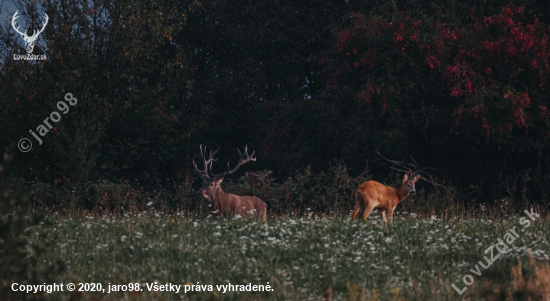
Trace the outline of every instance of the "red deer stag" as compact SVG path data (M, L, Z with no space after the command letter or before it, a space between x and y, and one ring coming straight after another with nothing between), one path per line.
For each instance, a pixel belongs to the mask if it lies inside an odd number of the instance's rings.
M368 181L361 184L356 191L356 195L357 201L352 216L352 224L362 205L367 206L363 214L363 220L366 220L374 208L380 208L383 210L387 210L390 221L393 221L393 214L396 207L400 202L404 201L409 194L416 194L415 183L420 179L420 175L412 176L412 172L410 171L403 177L403 186L399 189L397 189L387 186L375 181ZM384 221L387 222L385 211L382 211L382 216Z
M206 161L206 145L203 152L202 144L200 148L201 155L204 166L204 170L199 170L194 161L193 164L195 169L203 181L203 184L199 191L212 205L214 212L218 211L220 215L224 216L228 213L232 215L239 215L243 217L247 216L247 213L253 213L258 219L266 220L266 210L267 206L265 202L254 196L240 196L233 194L224 192L220 185L226 175L234 173L240 166L250 161L257 161L254 157L255 150L250 157L248 154L246 145L243 154L237 149L241 158L235 168L230 171L228 162L228 172L216 175L209 175L208 168L212 174L212 167L213 161L218 161L212 157L218 152L219 148L214 153L210 152L210 158Z

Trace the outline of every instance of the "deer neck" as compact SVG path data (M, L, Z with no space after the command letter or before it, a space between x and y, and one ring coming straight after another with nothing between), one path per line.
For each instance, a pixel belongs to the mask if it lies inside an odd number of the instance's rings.
M211 202L213 203L214 210L219 210L224 208L221 207L226 207L223 205L227 202L226 200L228 199L228 195L221 187L215 191L211 198Z
M410 194L407 190L406 192L405 186L400 187L402 188L396 190L396 192L399 202L405 201L403 200Z

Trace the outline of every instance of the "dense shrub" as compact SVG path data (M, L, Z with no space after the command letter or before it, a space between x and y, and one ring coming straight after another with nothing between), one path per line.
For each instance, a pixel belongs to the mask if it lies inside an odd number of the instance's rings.
M13 146L4 155L4 159L0 167L0 293L4 300L39 300L46 294L42 292L34 293L16 292L12 290L12 284L16 283L20 285L34 285L44 283L53 283L52 279L62 270L64 265L58 260L51 260L47 263L38 267L43 259L42 253L56 241L56 232L48 237L45 232L40 234L36 231L36 227L51 226L51 219L45 219L43 215L32 211L20 179L5 175L13 156ZM36 235L36 240L32 242L28 239L28 235Z
M125 207L132 206L133 198L156 201L155 194L173 205L186 188L173 193L178 177L192 169L191 161L198 158L197 145L204 144L225 150L246 145L257 150L258 160L253 170L271 169L277 179L268 190L281 192L277 195L257 190L278 210L323 204L323 210L340 208L346 188L331 190L311 187L332 185L330 161L344 162L353 178L359 177L367 159L375 179L388 179L393 173L385 161L378 160L378 151L398 161L413 158L423 167L435 169L461 204L481 202L497 205L505 197L516 206L528 202L541 204L548 196L550 119L548 114L549 32L550 16L545 14L550 5L542 1L452 1L443 3L431 0L381 1L263 1L251 6L250 1L112 1L75 4L66 0L54 0L43 2L15 2L28 24L40 23L45 10L51 18L34 51L48 56L48 60L35 62L13 60L13 54L21 53L20 38L7 23L0 31L0 126L6 131L0 138L1 146L28 136L70 91L79 101L31 152L16 154L12 173L32 183L38 201L48 207L58 204L89 208L99 204L114 211L111 199L126 199ZM295 171L311 166L312 175L303 174L298 184ZM235 160L234 152L220 152L219 161ZM280 187L303 186L298 193ZM426 196L440 193L426 190Z

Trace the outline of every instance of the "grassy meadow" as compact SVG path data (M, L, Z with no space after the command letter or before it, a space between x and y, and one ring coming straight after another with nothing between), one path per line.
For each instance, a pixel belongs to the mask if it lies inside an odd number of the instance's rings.
M51 300L168 300L550 300L550 270L548 266L550 239L549 221L539 217L527 226L519 220L526 214L493 219L486 216L444 219L433 216L420 217L413 213L396 212L393 224L384 225L378 212L374 212L366 222L358 221L350 225L350 216L328 217L310 214L300 218L272 217L265 222L239 218L197 217L181 213L165 214L151 210L118 218L110 215L77 217L49 216L41 226L26 229L26 236L32 241L44 236L54 244L43 253L41 264L45 267L58 260L65 262L66 268L56 279L56 283L100 283L105 292L66 292L47 295ZM480 261L484 262L485 251L513 229L520 235L486 270L479 266L480 276L469 271ZM216 286L229 284L270 285L272 291L254 292L219 292ZM141 283L141 292L107 292L109 284ZM182 285L179 293L150 291L146 283ZM184 285L212 285L213 291L183 292ZM453 287L453 283L460 290L465 286L462 280L465 275L471 275L474 281L461 296Z

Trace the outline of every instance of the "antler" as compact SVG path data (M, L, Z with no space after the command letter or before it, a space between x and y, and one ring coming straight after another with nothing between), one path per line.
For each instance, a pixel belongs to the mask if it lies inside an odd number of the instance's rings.
M250 161L256 161L256 158L253 157L255 152L255 151L249 156L247 152L247 146L245 146L244 153L241 153L239 149L237 149L239 153L240 157L239 163L238 163L234 169L230 170L227 174L231 174L235 172L240 166ZM229 169L229 162L228 164L228 171Z
M24 33L18 30L20 26L18 24L16 29L16 25L15 20L20 16L17 16L18 12L17 10L12 19L12 26L16 32L29 39L35 38L44 31L49 19L48 15L45 12L45 21L42 26L42 27L38 32L35 30L34 29L33 34L30 38L26 33L27 31L26 29Z
M215 153L210 152L210 157L207 161L205 158L206 149L206 145L204 148L204 152L203 153L202 143L200 146L200 150L201 156L204 166L204 170L199 170L197 166L193 160L193 164L196 171L203 180L210 179L211 179L210 175L208 173L208 168L210 163L210 171L211 173L212 161L218 161L212 157L218 152L219 148L214 152Z
M35 34L33 30L33 37L34 37L38 35L43 32L48 22L49 18L47 14L45 12L45 22L43 24L42 28L36 33Z
M25 33L20 32L18 29L19 29L19 24L16 29L15 25L16 26L15 20L20 16L17 16L18 12L17 10L12 19L12 26L16 32L23 36L27 36L25 30Z

